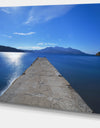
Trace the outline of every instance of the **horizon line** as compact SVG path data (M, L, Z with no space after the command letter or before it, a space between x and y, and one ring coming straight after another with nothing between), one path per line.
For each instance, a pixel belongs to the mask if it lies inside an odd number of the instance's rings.
M78 50L85 53L85 54L89 54L93 55L97 53L98 52L100 51L94 52L96 53L91 53L85 52L82 50L75 48L70 47L58 46L53 46L41 47L42 48L38 49L38 46L27 47L28 48L20 47L16 47L5 45L0 45L1 46L13 48L21 50L25 50L28 51L26 50L32 51L37 50L42 50L43 49L52 47L53 48L57 47L64 48L69 48L73 49ZM37 49L29 49L32 48L36 48L37 47Z

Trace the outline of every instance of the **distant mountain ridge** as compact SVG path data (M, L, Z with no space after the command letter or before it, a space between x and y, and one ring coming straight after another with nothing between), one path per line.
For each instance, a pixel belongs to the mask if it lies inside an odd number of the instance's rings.
M70 48L58 47L59 46L53 47L47 47L43 49L39 50L29 50L19 49L11 47L5 46L0 45L0 52L29 52L40 53L44 53L57 54L68 54L81 55L85 55L87 54L79 50L75 49L68 47Z
M57 47L49 47L39 50L32 50L36 53L52 53L59 54L57 53L62 54L71 54L79 55L83 55L87 54L79 50L75 49L68 47L70 48L66 48L55 46Z

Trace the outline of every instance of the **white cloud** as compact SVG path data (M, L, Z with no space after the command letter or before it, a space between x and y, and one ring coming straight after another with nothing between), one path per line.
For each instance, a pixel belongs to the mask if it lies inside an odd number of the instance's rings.
M20 49L33 50L39 50L43 49L47 47L50 47L50 45L55 46L57 44L51 43L38 43L34 46L29 47L31 46L27 46L23 47L25 46L21 47L17 47Z
M36 45L45 45L43 43L39 43Z
M12 33L16 35L26 36L31 35L36 33L34 32L22 33L14 32L16 33Z
M27 19L24 23L24 24L28 24L33 23L34 24L39 23L46 22L53 19L61 16L69 12L73 7L72 5L66 6L67 5L62 5L60 6L51 6L39 7L41 6L37 7L34 7L30 10L29 15Z
M45 47L33 46L32 49L34 50L38 50L46 48Z
M53 43L40 43L36 44L38 45L41 46L39 45L50 46L55 46L57 44Z

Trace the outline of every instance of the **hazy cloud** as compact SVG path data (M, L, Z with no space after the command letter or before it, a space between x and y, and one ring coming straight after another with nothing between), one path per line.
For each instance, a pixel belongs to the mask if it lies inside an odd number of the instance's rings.
M9 9L7 8L1 8L1 11L6 12L4 13L10 14L11 13Z
M32 50L39 50L44 48L46 47L34 46L30 47L26 46L27 47L22 46L24 47L18 47L19 49Z
M45 43L45 45L55 46L57 44L53 43Z
M52 6L38 7L34 7L30 10L29 15L27 19L24 23L24 24L28 24L33 23L34 24L44 22L46 22L53 19L61 16L69 12L73 7L72 5L67 6L61 5L63 6Z
M30 16L25 23L26 24L28 24L33 21L33 16Z
M34 50L39 50L43 49L47 47L50 47L51 44L53 46L57 44L52 43L38 43L34 46L30 46L32 47L27 46L23 47L25 46L21 47L17 47L21 49Z
M12 36L4 34L2 35L3 37L12 38Z
M8 38L12 38L12 36L7 35Z
M17 10L21 7L1 7L1 11L7 14L10 14L16 11L19 11Z

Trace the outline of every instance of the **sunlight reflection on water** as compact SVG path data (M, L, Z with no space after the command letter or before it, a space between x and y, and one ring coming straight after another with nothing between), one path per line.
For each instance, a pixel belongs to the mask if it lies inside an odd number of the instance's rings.
M7 53L9 52L5 53L7 52L2 52L4 53L0 53L6 58L6 60L9 64L13 64L17 65L15 66L20 65L22 56L26 54L24 53L18 53L14 52L16 53L12 52Z
M21 70L22 58L26 53L17 52L19 53L15 52L4 52L0 53L0 54L5 60L7 64L9 64L10 67L9 68L13 70L11 73L9 69L9 73L8 76L9 80L7 81L7 85L5 89L4 87L4 89L0 95L2 95L10 86L20 75L21 74Z

